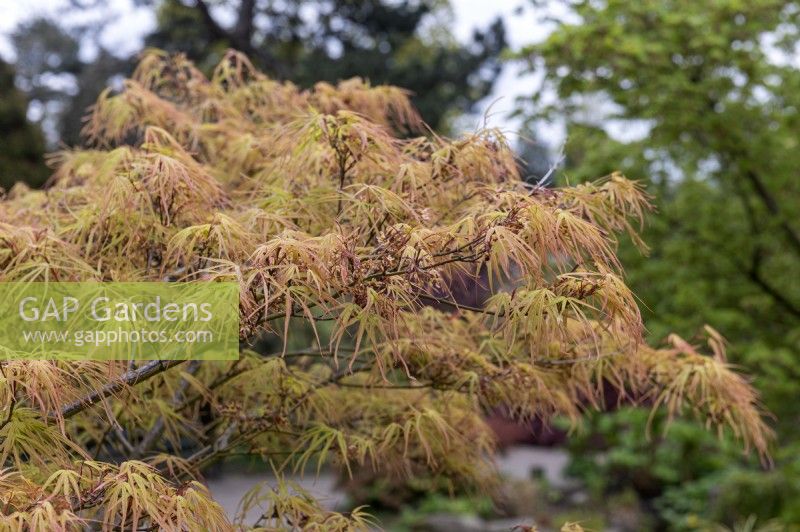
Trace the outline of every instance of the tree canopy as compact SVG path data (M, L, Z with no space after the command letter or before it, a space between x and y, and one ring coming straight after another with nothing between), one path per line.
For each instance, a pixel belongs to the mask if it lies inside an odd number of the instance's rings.
M564 180L574 183L593 179L597 172L619 170L646 183L659 213L641 236L651 248L650 258L642 258L633 245L623 245L619 254L633 291L642 299L644 320L654 342L674 332L687 335L704 322L713 323L731 342L731 358L751 370L769 408L776 413L783 442L788 445L797 440L795 399L800 368L800 238L800 191L796 177L799 77L796 61L800 8L797 2L778 0L695 2L677 0L630 2L611 0L601 1L568 1L568 14L556 22L552 35L523 51L521 57L544 78L543 91L524 102L529 119L565 120L567 128ZM761 475L762 482L776 482L776 491L795 490L793 468L786 477ZM755 512L766 518L785 512L796 523L796 509L762 504ZM792 468L796 452L787 447L778 466ZM735 485L743 494L753 491Z
M646 320L656 339L674 330L686 334L705 321L716 324L732 341L739 356L750 352L752 361L762 359L761 375L775 371L775 350L796 359L800 321L800 292L794 280L800 275L800 230L797 226L800 192L793 172L797 164L798 72L788 55L797 45L799 6L793 2L767 0L743 3L734 0L707 4L688 2L571 2L578 19L560 24L550 38L524 52L546 76L546 84L558 93L558 103L536 106L531 116L566 118L568 126L568 177L591 180L592 172L616 169L648 180L662 212L645 238L659 260L640 260L635 253L625 253L633 285L651 312ZM613 128L630 132L626 139L613 134Z
M476 102L489 94L501 67L499 55L506 46L504 26L499 17L483 30L475 30L470 43L460 44L449 32L447 21L453 14L448 3L440 0L366 1L340 0L305 0L286 2L270 0L247 0L239 2L224 2L216 6L203 1L166 0L158 6L158 27L147 39L147 44L170 51L186 53L191 60L210 66L217 62L228 47L233 47L249 55L253 63L277 79L290 80L304 87L310 87L321 80L334 83L357 75L377 84L393 84L411 91L413 103L427 123L440 131L455 114L470 111ZM231 25L221 21L225 19L214 7L233 12L235 20Z
M77 362L5 360L0 363L0 523L11 528L73 528L99 520L103 528L226 529L232 526L197 479L209 465L234 453L260 456L280 471L302 471L329 462L345 471L368 466L388 476L433 473L450 482L490 488L495 477L490 458L493 440L480 414L502 405L520 419L564 417L576 421L583 410L598 406L609 384L631 400L643 400L673 416L694 413L710 427L731 432L746 446L766 454L770 437L754 389L726 363L722 337L709 327L707 352L674 336L661 350L646 346L635 296L626 288L615 252L618 234L634 234L649 205L640 185L615 173L592 183L553 189L525 184L505 139L496 130L482 130L458 139L396 136L398 126L417 132L422 125L404 90L353 79L308 90L264 77L244 56L229 51L209 78L184 57L149 50L120 94L104 90L85 126L92 148L60 153L51 188L34 192L19 184L0 205L0 280L239 282L241 359L228 362ZM283 481L253 490L243 504L263 509L260 521L239 526L338 529L367 525L361 508L347 515L326 511L297 487ZM460 283L479 283L484 271L491 295L482 307L464 306L451 295ZM282 336L282 346L274 353L256 352L246 346L262 335ZM291 322L305 323L315 334L311 345L297 345Z
M203 1L161 0L140 3L155 11L157 24L152 32L144 36L145 45L187 54L207 75L231 46L249 54L253 63L276 79L288 80L308 89L321 80L333 83L359 75L376 84L393 84L411 91L413 102L428 124L444 132L456 116L471 111L476 103L489 94L501 69L500 55L506 45L505 30L500 18L475 31L468 43L457 42L446 22L453 16L448 3L440 0L408 1L295 0L291 2L266 0L210 2ZM76 146L81 142L82 117L104 87L131 74L139 49L132 55L107 48L99 38L108 22L91 13L105 2L82 4L76 1L65 8L67 14L88 15L93 24L77 24L58 19L36 18L19 23L11 35L17 66L17 83L38 111L38 125L47 133L51 149L61 145Z

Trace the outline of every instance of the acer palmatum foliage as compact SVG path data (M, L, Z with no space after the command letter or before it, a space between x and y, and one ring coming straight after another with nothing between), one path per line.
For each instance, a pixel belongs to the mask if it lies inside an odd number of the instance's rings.
M600 406L609 382L631 400L645 400L674 414L694 413L719 430L730 429L747 446L765 454L769 437L753 389L725 363L722 339L710 328L708 356L677 337L663 350L644 345L636 300L624 283L615 252L617 234L634 233L649 205L639 185L615 173L594 183L558 189L531 186L520 179L514 156L500 132L486 129L453 141L431 135L407 138L422 127L403 90L351 80L306 91L268 79L239 54L229 53L208 79L183 57L150 51L120 94L103 93L84 129L94 148L58 153L49 189L36 191L15 187L0 204L0 280L239 282L242 344L271 333L285 340L273 354L243 349L240 361L119 363L10 360L0 364L0 529L160 528L173 530L226 529L232 526L197 478L213 462L240 453L263 456L278 472L276 481L251 493L243 503L265 510L258 523L236 523L241 527L342 529L367 526L368 518L361 509L346 515L326 511L283 478L281 471L315 470L326 460L347 471L366 466L386 475L435 474L461 485L490 488L496 478L490 461L493 442L481 413L502 406L520 419L561 415L576 422L582 409ZM452 292L479 283L492 294L481 307L462 305ZM311 334L294 333L305 324Z

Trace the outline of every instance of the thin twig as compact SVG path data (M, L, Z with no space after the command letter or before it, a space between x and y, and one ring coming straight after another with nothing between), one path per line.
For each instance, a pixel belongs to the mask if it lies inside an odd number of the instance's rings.
M135 385L185 362L185 360L158 360L149 362L137 369L128 371L121 376L115 381L108 384L99 390L93 391L82 398L64 407L61 412L61 418L66 419L71 417L96 404L106 398L122 390L126 387Z

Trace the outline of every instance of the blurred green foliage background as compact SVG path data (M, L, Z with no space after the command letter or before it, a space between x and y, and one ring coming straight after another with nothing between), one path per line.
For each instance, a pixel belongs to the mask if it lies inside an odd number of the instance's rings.
M644 439L644 413L626 408L596 421L595 431L605 436L610 454L603 466L589 459L585 445L574 453L580 472L600 491L635 488L670 529L704 528L709 521L727 523L756 514L762 523L774 517L788 527L800 523L797 449L800 382L800 197L798 136L800 113L800 72L797 67L800 6L795 2L772 0L694 2L678 0L606 1L570 1L570 20L561 19L548 39L523 50L517 56L545 77L541 92L521 105L528 119L562 119L567 129L565 168L559 179L576 182L617 170L646 182L657 208L643 234L651 253L644 257L627 241L621 247L629 284L639 298L652 341L660 342L672 331L688 338L706 322L719 330L730 342L729 359L753 375L767 408L775 414L778 437L774 468L768 471L714 443L697 427L680 424L664 438ZM556 94L545 102L542 95Z

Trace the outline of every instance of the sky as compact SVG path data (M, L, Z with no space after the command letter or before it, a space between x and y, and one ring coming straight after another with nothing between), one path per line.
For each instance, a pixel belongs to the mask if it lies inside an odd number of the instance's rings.
M485 27L499 15L504 19L511 48L516 49L523 45L543 39L548 33L548 26L540 21L541 14L532 12L529 0L450 0L455 16L451 30L457 39L467 41L475 27ZM67 21L82 23L103 19L111 20L100 37L103 44L120 55L133 52L141 48L143 36L155 26L155 18L152 9L136 7L131 0L107 0L108 7L93 9L76 19L74 15ZM493 93L479 104L475 117L465 119L462 128L471 129L488 120L488 125L500 127L510 133L518 130L518 122L510 117L516 97L532 93L537 84L532 76L520 76L519 65L507 65L498 79ZM8 39L9 34L19 22L39 16L66 18L62 10L70 0L0 0L0 54L4 59L14 61L13 52Z

